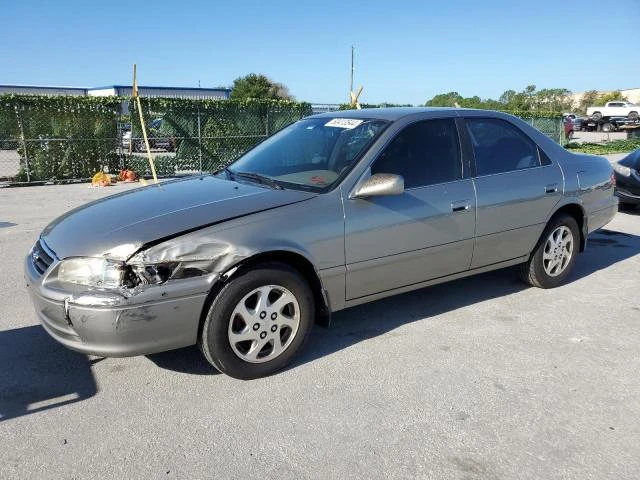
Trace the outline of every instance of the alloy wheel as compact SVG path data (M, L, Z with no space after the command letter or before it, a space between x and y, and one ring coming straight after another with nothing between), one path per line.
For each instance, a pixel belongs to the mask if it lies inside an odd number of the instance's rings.
M228 328L228 337L231 348L238 357L245 361L252 363L263 363L274 359L283 353L290 345L297 334L300 323L300 308L296 297L286 288L276 285L266 285L253 290L242 298L232 313Z
M543 267L548 276L555 277L561 274L568 266L572 257L574 248L574 240L572 232L568 227L561 225L552 231L545 244L543 254Z

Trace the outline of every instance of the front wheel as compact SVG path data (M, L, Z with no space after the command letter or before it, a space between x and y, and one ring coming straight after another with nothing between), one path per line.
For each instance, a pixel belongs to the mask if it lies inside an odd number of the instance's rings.
M546 227L529 260L520 266L520 276L526 283L541 288L553 288L562 284L573 268L579 248L580 237L578 225L574 218L566 214L560 214L552 219Z
M633 111L629 113L628 118L631 120L638 120L639 116L638 112L634 111Z
M239 379L254 379L272 374L282 369L294 358L305 342L311 330L315 315L313 294L305 279L296 271L285 265L274 263L261 265L239 274L224 286L212 303L206 316L199 341L199 345L206 359L221 372Z

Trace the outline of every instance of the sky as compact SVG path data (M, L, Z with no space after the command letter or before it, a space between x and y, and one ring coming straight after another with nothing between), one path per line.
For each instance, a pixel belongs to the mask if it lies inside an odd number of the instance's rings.
M235 78L255 71L286 85L297 99L317 103L340 103L348 101L351 49L354 44L356 55L354 83L365 88L359 100L364 103L399 103L422 104L438 93L456 91L463 95L496 98L507 89L521 90L532 83L539 88L566 88L573 91L620 89L640 87L640 56L637 39L640 28L640 0L618 0L609 4L594 0L568 1L555 0L519 1L463 0L431 1L321 1L235 0L132 2L0 0L0 84L18 84L91 87L131 83L132 63L137 63L139 85L207 87L230 86Z

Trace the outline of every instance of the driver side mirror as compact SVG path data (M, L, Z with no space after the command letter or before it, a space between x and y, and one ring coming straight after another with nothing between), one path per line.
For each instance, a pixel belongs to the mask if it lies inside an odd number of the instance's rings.
M353 195L353 198L365 198L375 196L391 196L404 194L404 180L402 176L394 174L377 173L373 175L363 182L356 190Z

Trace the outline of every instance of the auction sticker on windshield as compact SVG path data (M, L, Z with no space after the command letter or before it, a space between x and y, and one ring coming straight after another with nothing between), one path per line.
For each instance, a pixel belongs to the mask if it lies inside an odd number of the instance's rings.
M361 124L364 120L354 119L345 119L335 118L324 125L327 127L334 127L347 129L351 129L356 127Z

